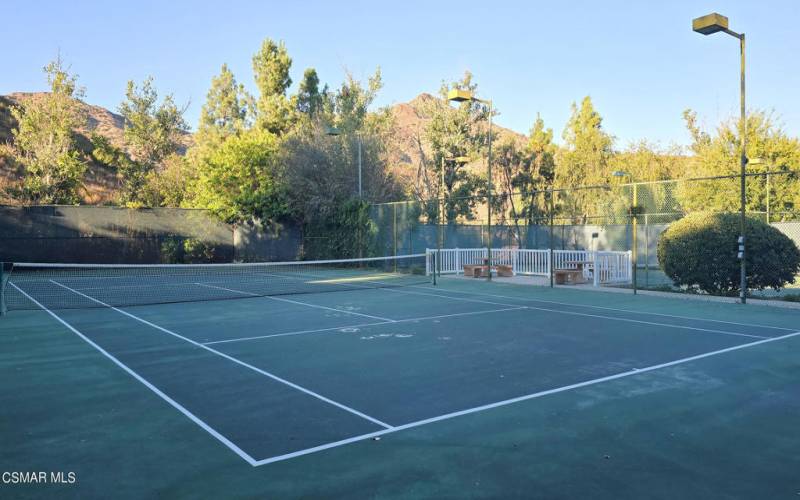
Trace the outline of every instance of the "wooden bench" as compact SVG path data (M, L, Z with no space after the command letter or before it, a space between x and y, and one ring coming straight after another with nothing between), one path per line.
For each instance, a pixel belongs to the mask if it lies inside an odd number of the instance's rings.
M583 271L578 269L554 269L554 278L555 284L563 285L566 284L582 284L587 282L583 274Z
M514 277L513 267L509 265L498 265L493 267L496 271L498 277Z
M484 265L464 265L463 267L465 276L470 277L486 277L488 272L488 266ZM492 266L492 271L494 271L498 277L513 277L514 274L512 266L506 265L498 265L496 266Z
M468 277L481 277L483 274L483 270L485 266L481 265L466 265L466 263L463 267L464 271L464 275Z

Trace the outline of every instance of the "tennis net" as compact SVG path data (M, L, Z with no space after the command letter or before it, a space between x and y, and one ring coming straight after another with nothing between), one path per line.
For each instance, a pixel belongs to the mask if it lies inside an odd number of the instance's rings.
M186 302L355 290L403 286L428 283L425 253L392 257L264 263L128 265L53 264L17 263L3 265L2 304L5 310L34 309L40 308L59 309L130 306L163 303Z

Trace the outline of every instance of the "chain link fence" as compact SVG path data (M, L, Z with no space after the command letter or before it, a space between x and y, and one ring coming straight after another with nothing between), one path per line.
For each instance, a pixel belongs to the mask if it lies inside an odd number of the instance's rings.
M489 204L487 196L401 202L373 205L371 215L375 228L375 252L385 255L420 252L427 248L480 248L488 245L497 248L609 251L630 251L634 254L636 287L642 289L683 292L699 292L691 287L676 285L664 272L658 256L658 247L664 233L673 223L692 213L740 214L740 176L732 175L689 179L642 182L621 182L607 185L545 190L526 193L499 193L493 196L491 230L486 218ZM800 171L750 173L746 177L746 217L765 222L787 236L800 248ZM795 283L786 283L781 289L747 290L751 297L800 297L800 276L795 276ZM734 238L729 244L735 249L737 242ZM756 255L748 257L758 259L765 256ZM730 258L737 259L735 251Z
M740 176L729 176L646 182L620 182L607 185L533 191L528 193L498 193L491 198L492 224L488 225L489 198L482 196L375 204L362 209L358 203L350 209L343 225L333 220L317 226L280 223L223 224L204 211L166 208L145 209L87 206L0 206L0 256L5 261L30 262L121 263L223 262L240 261L287 261L314 258L371 257L422 253L431 248L509 248L539 250L631 251L635 263L636 287L642 289L697 292L688 286L677 286L665 272L658 250L668 227L694 213L738 214L740 206ZM800 171L773 171L746 175L746 217L767 223L800 247ZM750 296L800 298L800 277L779 289L749 290ZM736 260L736 241L725 241L721 258ZM763 255L750 255L747 260L771 257L780 263L781 256L769 256L770 248L766 248ZM758 248L759 239L750 239L747 246Z

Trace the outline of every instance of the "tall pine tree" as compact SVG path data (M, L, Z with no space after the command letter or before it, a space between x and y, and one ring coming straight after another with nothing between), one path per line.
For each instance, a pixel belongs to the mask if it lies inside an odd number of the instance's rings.
M595 109L590 97L586 95L579 107L573 102L571 115L563 134L564 143L555 168L555 183L560 188L600 185L609 183L611 173L609 163L613 153L612 149L614 138L603 129L601 116ZM589 216L602 215L601 203L595 190L572 190L560 194L562 208L568 216L585 219Z
M292 127L294 120L292 104L285 94L292 82L289 73L292 61L283 42L277 43L270 39L266 39L262 43L260 50L253 56L252 63L259 94L257 101L257 116L256 123L261 128L275 134L280 135L288 131Z

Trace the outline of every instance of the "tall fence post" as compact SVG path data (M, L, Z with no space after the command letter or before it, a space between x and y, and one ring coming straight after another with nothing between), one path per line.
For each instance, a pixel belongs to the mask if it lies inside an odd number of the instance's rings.
M645 288L649 288L649 217L646 213L644 217L645 233Z
M397 203L392 203L393 211L393 256L397 256ZM394 272L397 272L397 268L396 259L394 261Z
M550 287L554 288L554 269L553 271L554 263L553 261L554 257L554 192L550 191L550 199L549 238L549 248L548 271L550 283Z
M8 264L3 261L0 265L0 316L4 316L7 311L6 294L5 294L7 282L9 277L8 273L6 269L7 265L10 269L11 264Z
M602 266L599 252L595 252L593 260L594 261L593 284L594 287L599 287L600 283L600 279L601 267Z

